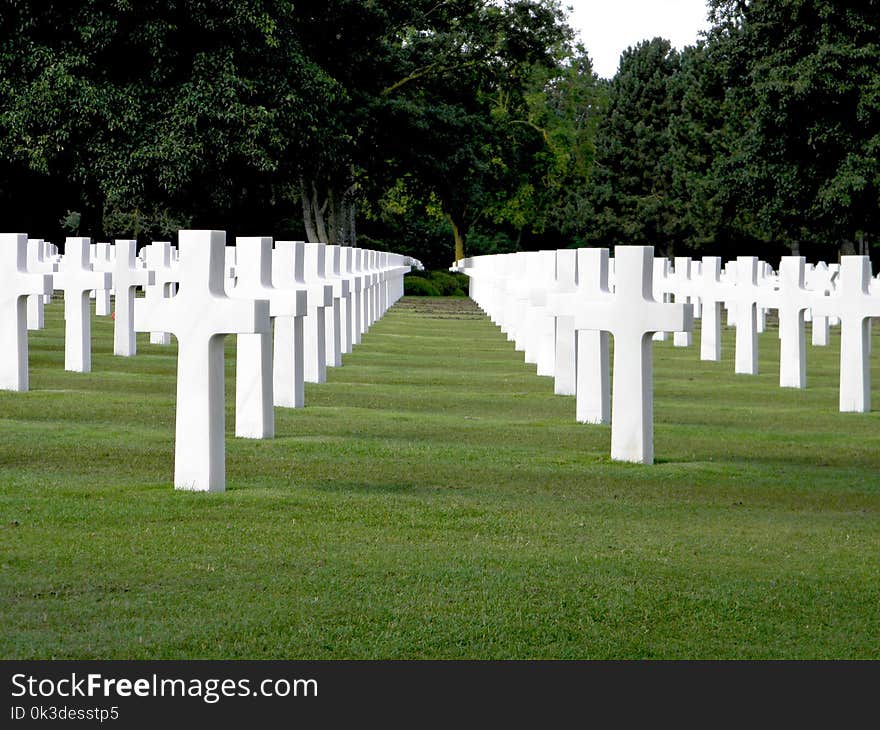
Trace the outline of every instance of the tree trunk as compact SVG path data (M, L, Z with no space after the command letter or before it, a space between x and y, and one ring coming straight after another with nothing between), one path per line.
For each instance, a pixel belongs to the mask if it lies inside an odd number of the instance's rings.
M356 213L356 209L354 193L355 187L354 182L347 187L338 200L338 244L344 246L356 246L356 233L355 229Z
M791 242L790 246L791 256L800 256L800 240L795 240Z
M356 218L357 210L353 190L351 194L348 198L347 208L348 220L348 231L349 241L348 245L354 247L357 245L357 237Z
M307 191L306 183L301 180L301 197L306 233L309 241L345 246L356 246L355 222L356 212L354 191L356 186L352 182L345 188L333 186L321 187L321 191L326 190L326 196L322 197L319 192L319 187L313 179L310 183L311 195Z
M340 207L339 198L333 186L328 187L327 207L328 211L327 220L327 230L328 234L327 243L336 245L339 244L340 234Z
M312 211L314 216L315 226L318 242L324 243L328 243L328 238L327 229L325 223L324 214L327 208L328 201L326 199L322 204L319 200L317 187L314 181L312 181Z
M314 223L314 217L312 213L311 200L306 190L305 182L300 177L300 190L304 225L308 242L313 243L318 242L318 238Z
M464 250L464 237L459 227L454 220L451 215L447 214L447 217L452 227L454 239L455 249L454 256L456 261L460 261L465 257Z

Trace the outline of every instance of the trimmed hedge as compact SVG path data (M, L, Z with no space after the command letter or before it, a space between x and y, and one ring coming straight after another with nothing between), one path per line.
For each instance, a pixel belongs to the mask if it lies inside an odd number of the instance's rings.
M468 290L468 276L461 274L455 274L437 269L436 271L414 271L407 275L404 280L405 294L416 296L453 296L466 297Z
M441 296L439 289L431 282L423 278L415 276L406 276L404 279L404 291L405 295L414 296Z

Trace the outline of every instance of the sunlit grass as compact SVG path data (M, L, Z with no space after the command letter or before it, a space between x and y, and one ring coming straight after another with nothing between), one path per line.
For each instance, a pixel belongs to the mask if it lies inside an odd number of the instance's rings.
M778 343L775 328L761 336L760 376L734 376L731 332L727 332L722 363L700 363L697 346L675 349L670 341L655 344L655 451L658 463L648 468L609 462L610 429L574 423L574 398L560 398L493 325L462 301L406 299L386 315L321 386L306 386L307 409L276 411L276 440L258 442L233 438L234 337L227 344L227 493L189 494L172 491L176 347L150 346L142 335L137 358L114 358L110 318L94 319L93 374L63 371L63 317L59 302L47 308L47 330L31 334L31 392L0 394L0 657L11 658L880 658L880 414L837 413L837 345L808 349L808 389L778 389Z

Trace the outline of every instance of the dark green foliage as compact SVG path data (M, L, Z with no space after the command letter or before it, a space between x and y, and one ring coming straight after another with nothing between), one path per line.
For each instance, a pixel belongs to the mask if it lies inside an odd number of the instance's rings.
M440 270L426 271L413 271L404 278L405 291L406 295L427 296L451 296L462 297L467 296L469 281L467 275Z
M471 256L515 252L521 249L518 241L513 238L506 230L496 230L484 231L480 229L476 229L472 234L469 240L468 252Z
M596 140L596 159L591 196L595 218L589 235L592 242L605 246L620 244L656 245L663 252L671 247L676 221L672 198L672 174L668 154L670 146L669 125L679 105L674 80L680 68L679 56L666 40L657 38L626 50L621 58L620 68L609 88L607 112L599 127Z
M588 241L601 244L650 243L669 253L734 255L754 252L771 260L793 250L832 260L841 252L852 252L880 235L880 35L880 4L874 0L844 7L828 0L717 0L711 3L713 28L697 46L676 55L662 39L641 44L623 55L619 72L610 84L609 107L596 137L596 162L589 195L592 219L583 232Z
M765 235L797 251L802 243L848 249L865 234L875 241L880 232L880 55L880 1L841 4L830 0L755 0L747 6L731 9L739 23L730 38L732 67L747 72L728 79L741 101L739 108L745 115L744 133L732 151L741 161L740 171L731 175L744 189L757 224Z
M575 45L558 0L363 0L232 0L218 4L180 0L112 1L22 0L3 4L0 28L0 227L54 240L65 235L169 237L182 226L225 228L231 233L318 240L383 247L416 257L433 271L463 255L584 245L649 244L666 253L776 256L793 250L832 260L840 252L866 251L880 238L880 0L848 3L820 0L709 0L712 28L696 46L679 52L659 37L626 50L614 80L599 80L592 71L588 50Z
M378 148L386 152L383 192L393 187L402 191L397 200L406 199L406 211L421 214L428 208L447 219L453 233L456 259L463 257L466 238L478 221L489 218L502 220L512 216L511 204L540 172L533 162L545 143L539 131L527 123L529 86L536 69L556 69L561 48L567 48L572 35L555 0L516 0L503 4L479 3L476 11L460 17L443 33L415 38L400 51L408 75L386 89L382 98Z
M283 193L304 152L314 152L332 127L328 114L339 95L338 85L305 55L289 21L294 5L284 0L239 0L218 4L156 0L140 3L108 3L95 0L74 4L41 0L4 6L0 38L0 183L5 199L28 204L12 184L20 175L65 180L56 198L41 196L42 216L50 215L51 205L62 205L55 219L67 208L82 213L81 233L166 236L181 224L276 232L279 220L291 213ZM18 215L4 225L16 227Z
M468 288L468 278L466 275L443 271L430 271L430 280L438 289L443 296L465 296Z
M80 234L167 236L180 226L226 227L232 232L266 233L353 244L356 201L376 203L402 174L421 197L416 208L423 217L425 205L437 205L462 234L491 205L511 194L524 174L524 154L538 143L493 111L501 104L519 110L533 65L553 66L555 49L570 33L555 0L509 0L501 5L483 0L462 0L438 4L432 0L293 2L286 0L236 0L220 3L155 0L139 3L88 0L72 5L54 0L26 1L5 5L0 18L0 195L5 228L58 237L57 222L69 211L80 214Z
M443 218L417 213L406 207L409 201L399 206L388 206L383 208L383 200L375 206L364 206L363 210L365 218L359 229L358 240L363 247L393 251L416 258L429 270L445 268L453 261L454 249L452 230L447 220Z
M434 283L427 279L420 276L408 275L404 279L404 291L406 295L415 296L441 296L440 290Z

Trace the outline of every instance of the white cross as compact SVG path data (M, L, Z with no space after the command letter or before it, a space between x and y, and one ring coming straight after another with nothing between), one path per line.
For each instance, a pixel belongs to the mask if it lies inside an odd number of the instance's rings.
M89 302L89 291L109 289L111 282L111 275L106 272L94 272L89 261L89 248L90 242L88 238L66 238L65 250L58 273L54 275L54 287L64 290L65 328L65 370L85 373L91 371L91 322Z
M661 302L667 302L672 299L667 293L671 285L669 271L669 260L665 257L655 257L654 261L653 280L653 296L656 301ZM661 331L654 334L653 337L654 341L666 341L666 333Z
M171 242L154 242L144 247L144 259L148 270L154 271L154 284L145 287L145 299L152 305L157 304L159 300L167 298L171 295L172 282L177 279L171 268ZM150 344L170 345L170 333L161 331L150 332Z
M114 263L113 280L115 291L114 334L114 355L127 357L134 356L137 350L133 316L136 286L150 287L155 285L155 273L142 267L136 255L136 240L117 240L115 244L116 254Z
M524 329L525 345L525 361L536 365L537 375L553 376L555 368L554 317L547 309L547 293L555 289L556 251L543 250L519 254L525 257L529 274L526 284L527 288L526 316Z
M557 303L560 297L576 293L577 287L577 249L561 249L556 252L555 291L547 295L547 308L552 317L555 313L554 362L554 393L558 395L576 395L576 339L577 335L574 325L573 311L563 313Z
M31 273L52 273L57 271L57 264L50 259L45 242L41 239L28 239L27 248L27 270ZM27 329L32 330L41 330L44 326L44 305L47 297L41 294L27 296Z
M376 320L376 297L379 278L376 263L376 252L372 250L363 250L363 254L362 261L367 278L367 285L364 290L364 306L363 310L364 318L363 331L366 332Z
M581 423L604 424L611 420L611 397L609 332L600 330L586 330L578 328L576 347L577 370L576 377L576 420ZM575 325L577 325L577 314L581 311L590 311L595 304L605 302L612 297L609 285L610 267L609 252L608 248L580 248L578 252L578 292L581 302L575 313Z
M508 302L503 309L502 321L508 332L508 339L512 339L517 351L526 351L528 303L531 289L528 279L528 267L530 260L528 256L523 254L511 254L507 256L508 268L506 274L505 296Z
M44 295L51 291L52 276L44 273L29 273L27 268L28 240L26 234L0 234L0 354L0 390L28 391L28 381L27 296L32 295Z
M592 335L600 336L604 333L578 332L575 327L575 318L578 312L587 307L602 294L590 273L594 270L594 257L601 251L605 251L605 269L607 282L607 249L566 249L557 251L558 260L557 269L559 277L553 290L546 295L546 310L555 320L555 352L557 380L555 392L562 395L577 395L577 418L579 422L599 423L606 422L592 414L597 410L593 404L595 384L600 372L595 372ZM502 303L493 306L504 307Z
M308 312L308 291L304 279L304 242L278 241L275 245L272 256L272 284L275 290L295 299L296 305L294 314L276 314L274 326L273 395L274 405L291 408L300 408L304 406L304 320Z
M513 296L514 288L519 286L519 279L516 272L518 266L522 259L511 254L496 254L466 260L476 276L474 280L478 300L492 321L507 337L508 341L515 341L515 332L513 324L517 318Z
M176 407L175 488L198 491L225 491L224 374L224 339L227 334L268 332L269 328L269 304L266 300L249 301L228 299L224 291L224 258L225 236L224 231L182 230L179 234L180 265L179 272L179 290L173 298L153 300L137 299L135 303L135 331L160 331L174 333L178 342L177 402Z
M806 366L804 312L810 308L817 297L805 288L805 258L796 256L781 257L778 281L778 287L773 304L778 311L780 346L780 387L806 388Z
M694 298L693 287L691 257L675 257L674 262L673 290L675 303L692 303ZM673 334L673 343L675 347L689 347L692 343L692 331L681 331Z
M236 337L236 382L235 435L242 438L265 439L274 438L275 426L273 402L273 379L271 330L258 333L239 333ZM227 246L225 250L226 284L230 298L246 300L270 300L271 291L272 239L267 237L238 237L234 248ZM272 306L270 301L270 318L272 314Z
M404 276L411 271L413 259L399 254L386 253L386 260L388 268L386 273L387 283L387 306L391 306L404 296Z
M352 346L360 344L362 339L364 315L363 313L364 291L368 285L367 277L365 275L362 266L362 257L363 253L362 249L356 248L351 248L351 268L349 269L354 278L354 287L352 323Z
M370 316L370 325L374 324L381 317L381 295L382 275L381 254L377 251L371 250L370 253L371 266L374 273L374 283L372 291L372 296Z
M325 278L325 264L326 248L324 243L306 243L304 268L305 280L309 287L308 306L308 314L305 322L304 343L305 348L304 359L304 376L307 383L324 383L326 379L326 336L325 309L333 305L333 287Z
M236 406L235 435L239 437L261 439L274 437L273 359L271 331L264 333L245 333L237 335L236 366ZM306 292L302 290L277 288L272 285L272 239L268 237L238 237L236 241L236 284L230 293L231 298L250 300L269 300L270 318L275 318L278 328L278 317L292 318L305 316L306 310Z
M773 288L772 281L776 276L771 266L766 262L758 260L758 285L764 290L765 294ZM759 303L756 310L757 316L757 330L758 334L766 332L766 323L767 307L763 306Z
M57 272L60 266L61 256L58 249L58 246L50 242L43 241L43 260L52 265L51 273ZM52 295L51 293L42 298L45 305L51 304ZM53 286L53 293L54 291L54 284Z
M388 253L376 251L375 256L377 275L377 288L375 296L375 316L374 321L378 321L387 309L387 285L389 276Z
M341 345L342 354L349 354L353 351L356 307L357 298L360 291L360 278L353 273L354 257L354 249L350 247L340 247L340 274L349 284L349 295L345 298Z
M870 376L870 318L880 316L880 297L872 297L869 292L871 277L870 259L866 256L842 256L838 281L835 295L816 300L814 312L821 315L839 317L841 321L839 406L840 412L869 412L871 407Z
M805 275L807 288L823 296L829 296L835 289L835 272L830 269L827 263L821 261L814 266L809 266ZM811 345L816 346L826 346L830 343L829 322L828 316L816 315L810 311L811 329Z
M347 315L350 291L348 280L342 277L340 270L341 256L341 247L334 245L326 245L325 277L333 288L333 306L325 320L326 329L325 334L325 359L328 367L337 367L342 365L342 359L345 322Z
M727 300L733 314L736 329L735 374L758 374L758 320L757 309L766 293L758 283L758 261L756 257L740 256L737 260L734 286L729 288Z
M100 242L93 245L94 252L93 263L93 270L97 272L108 272L112 274L115 269L115 263L113 259L114 250L112 245L108 242ZM95 290L95 314L99 316L109 316L112 310L111 305L111 289ZM111 288L115 289L115 282L111 280Z
M731 260L724 264L721 277L721 281L727 286L731 287L735 286L736 278L736 268L737 264L736 260ZM726 312L726 327L735 327L735 306L732 300L726 298L723 305ZM728 293L732 290L727 290Z
M686 304L665 304L656 302L652 296L653 246L618 246L615 250L615 293L579 312L575 324L576 328L610 332L614 338L614 370L613 374L611 459L648 464L653 462L653 370L652 365L653 333L661 330L671 332L693 329L692 305Z
M722 302L727 298L727 288L721 279L721 258L708 256L702 258L701 276L697 283L697 292L702 304L700 355L702 361L719 361L721 356L721 332Z
M695 290L695 289L702 280L702 261L691 261L691 273L690 278L693 295L691 299L693 305L694 319L702 319L702 302Z

